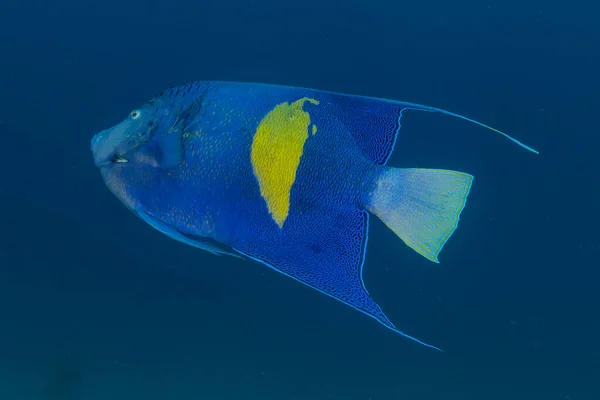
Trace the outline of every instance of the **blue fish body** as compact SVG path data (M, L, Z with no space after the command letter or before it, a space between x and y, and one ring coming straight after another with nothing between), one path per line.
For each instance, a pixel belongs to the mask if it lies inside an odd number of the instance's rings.
M441 249L456 227L472 182L472 175L454 171L390 168L385 165L394 147L403 111L407 109L440 112L467 120L508 136L485 125L453 113L422 105L300 88L248 83L214 82L194 82L167 90L128 116L124 121L94 136L92 146L95 161L108 187L127 207L153 227L176 240L218 254L226 254L253 259L345 303L374 318L387 327L424 345L435 348L400 331L388 319L366 290L361 276L367 239L369 215L375 214L411 248L436 263Z

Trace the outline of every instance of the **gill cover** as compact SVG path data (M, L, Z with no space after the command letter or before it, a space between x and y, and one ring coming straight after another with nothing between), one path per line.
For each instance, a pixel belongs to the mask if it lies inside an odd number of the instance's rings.
M193 130L193 126L202 118L202 114L201 110L203 106L204 94L197 95L188 91L180 92L176 90L164 92L158 99L152 101L163 103L169 105L160 110L156 110L157 128L152 138L143 150L149 162L154 166L163 169L167 169L175 167L181 163L183 156L183 147L182 140L184 133Z

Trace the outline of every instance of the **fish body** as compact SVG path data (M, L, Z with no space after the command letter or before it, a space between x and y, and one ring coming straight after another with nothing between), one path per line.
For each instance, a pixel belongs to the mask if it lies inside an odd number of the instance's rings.
M169 89L131 113L124 121L94 136L92 146L95 161L109 189L133 212L153 227L174 239L211 252L253 259L328 295L376 319L385 326L426 346L433 347L399 330L369 295L361 278L370 216L376 215L409 246L428 259L437 262L439 253L456 227L473 179L471 175L457 171L391 168L385 165L394 147L403 112L408 109L441 112L488 127L470 119L439 109L415 104L300 88L250 83L218 82L194 82Z

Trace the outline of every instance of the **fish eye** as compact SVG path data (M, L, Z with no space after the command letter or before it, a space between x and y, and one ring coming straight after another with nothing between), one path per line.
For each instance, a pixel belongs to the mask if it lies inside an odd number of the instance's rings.
M141 116L141 112L138 110L133 110L130 114L130 118L133 119L137 119Z

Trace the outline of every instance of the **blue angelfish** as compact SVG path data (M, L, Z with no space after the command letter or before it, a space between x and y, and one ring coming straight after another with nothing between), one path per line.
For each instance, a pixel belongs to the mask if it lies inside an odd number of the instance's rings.
M362 312L394 331L426 346L436 348L402 332L389 320L364 287L362 273L370 214L378 217L408 246L431 261L438 262L439 253L456 228L473 180L470 174L449 170L387 167L386 163L394 147L404 110L437 112L466 120L496 132L531 151L535 151L496 129L451 112L418 104L299 88L263 84L203 81L170 88L130 114L120 123L95 135L91 143L94 159L108 188L136 215L171 238L216 254L225 254L256 260Z

